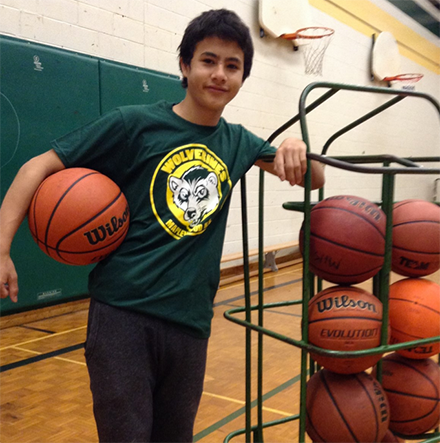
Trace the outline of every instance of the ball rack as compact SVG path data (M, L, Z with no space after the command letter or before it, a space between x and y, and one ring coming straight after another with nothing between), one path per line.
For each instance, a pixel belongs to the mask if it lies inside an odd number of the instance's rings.
M224 314L226 319L246 328L245 335L245 428L232 432L225 438L224 443L230 442L236 436L245 434L246 442L263 442L263 432L266 428L297 420L299 424L298 442L305 443L306 391L307 378L319 369L309 355L310 351L326 356L338 358L353 358L391 352L416 346L428 345L440 341L440 336L391 345L387 344L388 330L388 297L391 268L392 238L392 214L395 180L398 174L416 175L425 174L440 175L440 169L423 167L419 163L440 162L440 157L420 157L402 158L392 155L369 155L328 157L327 152L331 144L344 134L405 99L421 99L429 101L440 116L440 106L437 100L427 94L413 91L322 82L315 82L307 86L302 92L299 102L299 113L274 132L268 139L270 143L283 132L295 123L300 122L302 137L307 146L308 170L310 172L310 160L317 160L331 167L361 173L382 175L382 201L377 203L387 215L384 266L372 280L372 292L383 302L383 321L380 346L366 350L346 352L328 350L314 346L308 342L308 301L316 293L322 290L322 280L313 275L309 270L310 248L310 212L315 203L311 202L311 176L308 171L305 176L304 202L287 202L282 205L285 209L304 213L304 238L302 299L264 304L263 274L264 224L264 171L260 171L259 198L259 230L258 234L259 252L258 301L256 305L251 305L247 209L245 176L241 181L242 230L243 241L245 306L228 310ZM299 413L282 419L264 423L263 418L263 339L266 335L300 349L301 357ZM346 91L389 95L394 97L338 131L330 137L324 145L320 155L311 152L309 135L306 116L340 91ZM280 308L299 304L302 308L301 339L280 334L273 330L264 327L264 309ZM258 333L257 358L257 397L254 401L251 396L252 378L252 361L251 344L252 332ZM408 440L422 440L426 443L440 442L440 433L438 428L425 434L408 436L395 434ZM321 96L306 106L307 98L311 92L319 89L327 90ZM252 425L251 410L255 406L257 410L256 424ZM382 361L378 362L377 376L380 382L382 374ZM251 317L253 311L257 311L257 323L253 322ZM324 188L319 190L319 202L324 198ZM243 319L235 317L241 313L245 314ZM265 161L273 161L273 157L268 156ZM365 166L375 164L380 166Z

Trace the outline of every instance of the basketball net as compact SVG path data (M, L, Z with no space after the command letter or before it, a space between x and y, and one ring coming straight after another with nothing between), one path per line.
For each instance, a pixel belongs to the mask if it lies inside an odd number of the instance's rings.
M391 88L395 89L399 89L412 91L415 90L415 85L422 77L423 79L423 74L402 74L391 77L387 77L382 80L389 82Z
M285 34L281 36L283 39L294 40L300 46L303 53L305 68L305 73L309 75L322 75L322 72L324 55L334 33L333 29L325 27L308 27L300 29L295 34Z

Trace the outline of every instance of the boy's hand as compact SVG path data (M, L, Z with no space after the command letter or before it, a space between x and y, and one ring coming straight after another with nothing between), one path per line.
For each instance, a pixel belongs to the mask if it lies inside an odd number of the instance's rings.
M303 184L304 178L307 168L307 159L306 155L307 149L304 142L295 138L286 138L281 144L277 150L274 161L274 171L281 181L287 180L292 186Z
M307 170L307 148L305 143L301 140L294 138L287 138L282 142L277 151L273 162L266 162L260 159L254 164L265 171L278 176L281 181L287 180L292 186L297 185L304 186L304 176ZM312 189L318 189L324 186L325 180L323 164L312 159L311 164L311 169Z
M0 256L0 298L6 298L9 296L11 300L15 303L18 299L18 280L16 271L12 260L9 255L4 256Z

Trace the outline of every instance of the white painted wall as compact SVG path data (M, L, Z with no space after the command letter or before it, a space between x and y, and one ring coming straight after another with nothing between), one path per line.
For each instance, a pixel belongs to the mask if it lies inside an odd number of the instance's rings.
M179 74L176 50L186 26L192 18L207 9L225 7L236 11L251 28L256 51L253 71L235 100L229 105L224 115L228 121L242 124L265 139L275 130L298 112L298 100L304 87L314 81L328 81L371 86L368 64L370 55L371 39L318 10L311 8L313 23L334 28L336 32L325 56L323 77L305 76L301 50L293 53L291 43L266 37L260 38L258 18L258 0L0 0L0 33L91 55L174 74ZM402 103L342 137L330 147L329 155L362 154L394 154L400 156L438 155L440 143L439 120L432 105L422 100L406 99ZM312 152L320 153L323 144L334 132L384 101L383 96L342 92L309 115L308 121ZM265 236L267 245L296 240L302 218L301 214L285 211L281 206L283 202L303 200L302 188L293 188L271 176L266 176ZM353 194L380 201L380 176L350 173L327 167L326 195ZM402 175L397 178L396 199L413 198L432 199L435 176L414 176ZM224 251L228 253L241 251L240 191L238 187L234 192ZM258 168L252 168L247 179L251 238L250 247L257 247ZM406 72L422 72L425 78L417 85L417 91L429 93L440 101L439 76L403 57L402 66ZM375 4L382 7L426 38L427 31L384 0L374 0ZM277 145L287 135L302 136L297 124L275 140ZM318 94L312 93L310 101Z

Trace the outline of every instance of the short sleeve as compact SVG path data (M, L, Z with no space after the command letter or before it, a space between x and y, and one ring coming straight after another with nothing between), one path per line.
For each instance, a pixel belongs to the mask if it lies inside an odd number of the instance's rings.
M114 169L115 165L124 165L124 154L127 148L127 134L121 113L119 109L116 109L107 113L98 119L62 137L52 141L51 145L66 167L84 167L98 170L105 174Z

